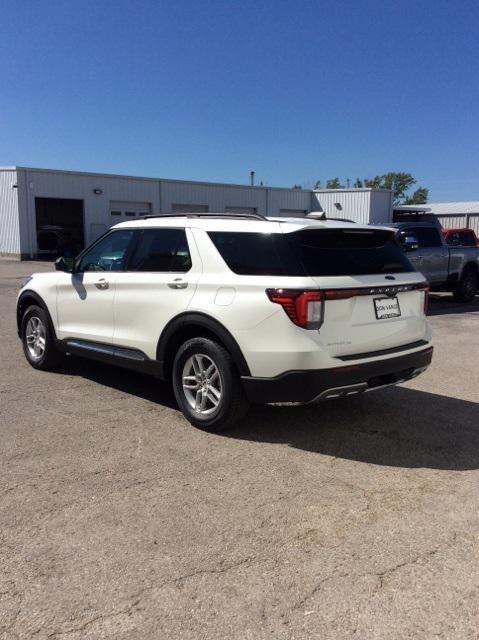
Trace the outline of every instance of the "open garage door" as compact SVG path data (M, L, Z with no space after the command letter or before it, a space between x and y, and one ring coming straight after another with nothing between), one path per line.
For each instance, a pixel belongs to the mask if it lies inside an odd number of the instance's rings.
M76 199L46 198L36 197L35 202L37 240L37 257L53 258L63 255L77 255L84 247L84 200Z

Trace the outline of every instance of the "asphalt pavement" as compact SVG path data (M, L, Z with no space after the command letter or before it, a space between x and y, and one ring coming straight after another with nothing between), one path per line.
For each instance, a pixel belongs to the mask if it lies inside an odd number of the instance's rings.
M237 429L225 435L211 435L191 427L177 410L170 388L155 379L72 357L60 373L37 372L25 362L15 328L15 299L21 277L37 270L52 269L50 264L0 261L0 639L217 640L335 640L478 639L479 631L479 303L457 306L447 294L432 296L430 318L434 331L435 356L430 370L412 382L355 398L303 407L255 407Z

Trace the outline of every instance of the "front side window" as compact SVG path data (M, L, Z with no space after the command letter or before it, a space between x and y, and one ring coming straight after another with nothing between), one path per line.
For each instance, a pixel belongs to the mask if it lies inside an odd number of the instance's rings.
M82 272L95 271L120 271L125 269L127 252L134 231L125 229L111 232L83 254L77 264L76 271Z
M163 229L148 229L142 230L129 264L129 271L154 272L188 272L192 265L185 230L183 229Z

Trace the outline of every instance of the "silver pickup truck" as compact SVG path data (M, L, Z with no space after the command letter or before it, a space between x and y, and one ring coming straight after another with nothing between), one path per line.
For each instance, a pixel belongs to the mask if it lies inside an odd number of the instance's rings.
M424 222L405 222L388 225L398 229L398 239L412 264L428 279L432 290L452 291L457 302L471 302L479 291L479 247L463 246L451 247L446 244L440 228L437 224Z

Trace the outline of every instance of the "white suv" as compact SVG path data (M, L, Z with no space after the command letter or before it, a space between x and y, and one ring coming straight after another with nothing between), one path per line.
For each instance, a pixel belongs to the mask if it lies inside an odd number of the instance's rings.
M117 225L80 254L69 268L65 257L56 261L57 272L36 274L23 282L17 305L18 330L28 362L37 369L49 369L69 352L172 380L175 397L185 417L193 424L213 431L231 427L246 411L250 402L308 402L353 395L410 379L426 369L432 358L431 334L425 315L428 287L422 275L415 271L395 240L395 230L343 222L306 219L266 218L259 215L190 214L149 216Z

